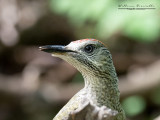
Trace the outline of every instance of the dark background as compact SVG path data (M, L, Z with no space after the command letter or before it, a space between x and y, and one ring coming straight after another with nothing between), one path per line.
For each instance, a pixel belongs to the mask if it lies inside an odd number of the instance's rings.
M42 45L55 44L66 45L72 41L85 38L95 38L105 43L112 53L113 59L119 78L119 86L121 93L121 101L127 116L131 120L152 120L160 115L160 21L160 4L159 0L153 0L143 1L137 0L133 1L125 0L110 1L104 0L0 0L0 120L51 120L64 104L79 90L83 87L83 79L78 71L67 63L60 59L52 57L50 54L39 51L38 47ZM143 9L139 10L119 9L120 6L124 8L131 6L136 8L136 4L140 4L142 8L147 8L151 4L156 9Z

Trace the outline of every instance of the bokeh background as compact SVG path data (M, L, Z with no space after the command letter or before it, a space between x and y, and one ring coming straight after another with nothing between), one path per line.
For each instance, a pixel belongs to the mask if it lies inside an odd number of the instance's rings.
M160 0L75 0L0 0L0 120L51 120L64 104L79 90L83 87L83 79L80 73L74 68L67 63L60 59L52 57L50 54L39 51L38 47L42 45L55 44L65 45L74 40L85 38L93 38L98 39L105 43L111 51L119 79L119 86L121 93L121 101L127 116L131 120L152 120L156 118L160 115ZM131 9L119 9L122 8L127 8L135 5L142 5L138 8L155 8L153 9L139 9L135 10Z

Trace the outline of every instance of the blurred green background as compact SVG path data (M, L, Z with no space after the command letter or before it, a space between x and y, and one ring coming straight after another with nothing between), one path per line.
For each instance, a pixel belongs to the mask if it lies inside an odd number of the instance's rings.
M119 88L121 92L121 102L127 116L131 120L152 120L160 115L160 0L118 0L114 1L108 0L27 0L0 0L0 120L36 120L51 120L66 102L79 90L83 87L83 79L80 73L74 68L62 60L53 57L49 54L39 51L38 47L42 45L55 44L66 45L72 41L87 38L95 38L105 43L112 53L113 59L119 78Z

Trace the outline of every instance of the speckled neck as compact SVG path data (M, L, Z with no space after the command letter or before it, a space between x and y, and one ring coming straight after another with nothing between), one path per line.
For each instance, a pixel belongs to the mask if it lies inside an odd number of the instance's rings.
M116 110L120 112L122 109L120 105L119 98L119 93L120 95L118 88L118 80L114 66L112 65L105 73L97 75L97 72L95 75L91 73L89 74L83 73L82 71L83 78L84 76L85 85L84 89L86 90L88 97L90 100L90 101L99 106L101 106L105 105L109 108Z

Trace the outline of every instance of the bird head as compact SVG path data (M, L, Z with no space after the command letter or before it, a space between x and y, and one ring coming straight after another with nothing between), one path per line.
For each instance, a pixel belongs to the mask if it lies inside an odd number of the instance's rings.
M82 74L86 74L95 75L95 73L104 73L108 70L107 69L109 70L111 65L112 65L112 60L110 52L108 50L103 43L95 39L84 39L80 40L74 41L69 44L65 46L57 45L51 45L41 46L40 49L41 50L45 52L48 52L52 54L52 56L58 57L65 60L79 70Z

